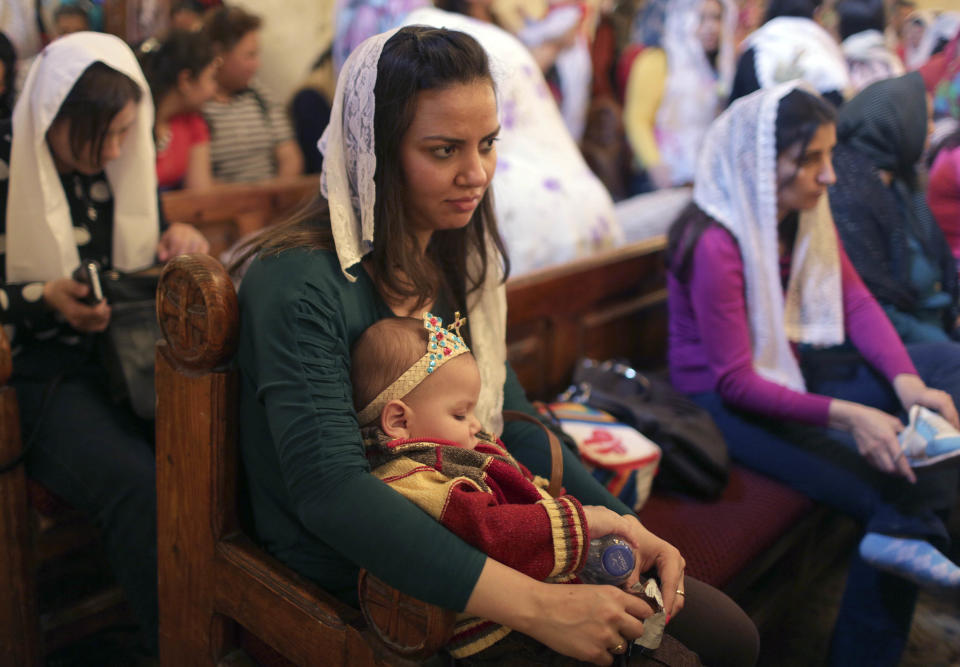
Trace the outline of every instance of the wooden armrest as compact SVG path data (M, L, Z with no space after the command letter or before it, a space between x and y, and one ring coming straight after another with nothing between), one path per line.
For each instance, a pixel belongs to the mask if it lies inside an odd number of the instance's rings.
M400 656L411 659L423 659L431 656L446 644L452 636L456 617L455 612L419 600L398 591L365 570L361 570L358 580L358 593L362 613L374 635L389 649Z
M4 330L0 326L0 386L6 385L12 374L12 355L10 343Z

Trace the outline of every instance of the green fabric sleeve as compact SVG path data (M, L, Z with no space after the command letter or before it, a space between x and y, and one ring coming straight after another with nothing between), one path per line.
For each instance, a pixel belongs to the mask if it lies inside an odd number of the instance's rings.
M630 508L604 488L582 465L576 452L564 445L561 449L563 453L563 485L567 493L586 505L604 505L622 515L634 513ZM536 425L524 422L512 422L506 424L501 438L512 455L531 470L534 474L549 477L551 466L550 451L546 436ZM514 371L507 363L507 376L504 387L504 410L517 410L541 418L527 398Z
M318 540L351 563L363 567L393 586L420 599L452 609L463 611L487 557L444 528L419 508L370 474L352 403L350 375L350 343L377 313L357 312L376 308L342 277L337 264L315 252L306 259L283 257L255 262L246 276L241 294L242 332L240 366L255 387L258 404L262 405L272 442L254 443L256 447L273 448L271 452L258 451L258 459L276 462L283 488L273 490L284 512L293 513L307 533L301 540ZM349 583L347 563L342 577Z

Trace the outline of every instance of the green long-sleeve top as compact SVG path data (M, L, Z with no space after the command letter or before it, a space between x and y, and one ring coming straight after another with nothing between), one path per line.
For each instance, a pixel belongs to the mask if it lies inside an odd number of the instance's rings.
M452 609L463 610L483 567L486 556L454 535L405 498L370 474L351 398L350 350L357 337L374 322L393 315L364 271L358 270L356 283L344 278L334 252L293 250L255 260L244 277L239 293L241 322L238 356L241 402L240 447L257 536L271 554L348 603L356 604L356 575L362 566L393 586L420 599ZM511 453L537 474L549 474L550 462L547 440L534 424L510 423L501 437ZM622 513L629 512L585 471L572 453L564 451L564 486L584 504L605 504ZM509 365L504 391L504 408L534 413ZM437 313L447 319L453 314L440 305Z

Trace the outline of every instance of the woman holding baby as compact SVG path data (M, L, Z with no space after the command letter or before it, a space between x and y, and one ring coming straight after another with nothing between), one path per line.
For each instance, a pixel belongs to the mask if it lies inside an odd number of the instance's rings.
M642 620L653 611L638 598L611 586L570 586L539 581L495 560L459 538L370 473L351 394L351 346L368 327L388 317L420 317L429 310L449 323L457 310L468 316L461 333L476 359L480 389L473 412L486 431L500 437L510 454L535 473L546 475L551 465L544 435L534 424L502 422L504 408L534 413L506 359L504 279L509 266L496 224L489 187L496 163L499 110L485 52L472 38L460 32L414 26L375 36L354 50L341 72L330 123L321 142L324 158L320 197L311 211L265 233L248 250L253 260L240 289L241 448L258 536L274 555L343 600L356 604L356 574L360 567L419 599L496 622L532 638L560 662L571 658L607 665L643 632ZM666 630L712 664L752 665L757 655L757 630L741 610L723 594L683 575L684 561L675 548L645 530L631 510L608 494L569 451L564 453L564 487L583 506L589 535L622 534L638 554L637 573L655 569L663 585L665 611L673 617Z

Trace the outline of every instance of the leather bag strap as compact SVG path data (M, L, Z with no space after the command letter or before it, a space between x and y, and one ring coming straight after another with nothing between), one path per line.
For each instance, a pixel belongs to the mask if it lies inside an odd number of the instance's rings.
M536 425L542 429L547 436L551 455L551 469L549 485L547 491L552 497L557 497L562 489L563 463L561 444L556 435L539 420L526 413L514 410L504 410L503 415L505 421L525 421Z

